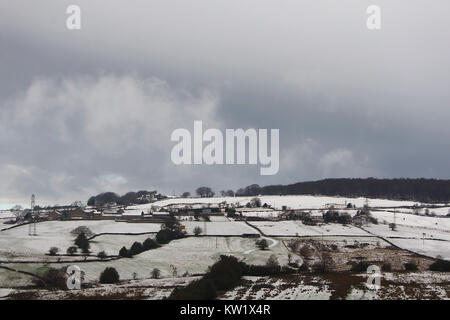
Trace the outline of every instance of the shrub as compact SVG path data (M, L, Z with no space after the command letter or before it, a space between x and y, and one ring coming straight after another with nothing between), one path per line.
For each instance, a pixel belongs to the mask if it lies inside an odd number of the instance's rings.
M97 255L97 257L103 260L103 259L107 258L107 255L105 251L100 251Z
M436 261L430 265L429 270L434 271L450 272L450 261L442 260L438 260Z
M204 278L212 280L216 289L219 290L227 290L235 286L240 280L244 272L245 268L245 263L239 262L237 258L233 256L226 256L222 255L218 261L212 265L209 271Z
M70 232L73 236L77 236L81 234L83 234L87 237L90 237L94 235L94 234L88 227L84 226L80 226L74 229Z
M407 271L417 271L418 269L417 263L414 261L410 261L404 264L405 271L406 270Z
M151 239L152 238L148 238L143 242L142 246L144 251L150 250L153 249L160 247L155 240Z
M268 243L266 239L263 239L256 241L256 246L261 250L266 250L268 247Z
M66 251L68 255L74 255L77 251L78 248L75 246L70 246Z
M54 268L50 268L44 272L44 274L40 276L42 279L34 278L32 280L35 286L42 288L55 289L60 289L64 290L67 289L67 278L66 267L59 269Z
M133 256L139 254L143 252L143 247L141 243L139 242L134 242L131 247L130 250L130 255Z
M183 288L175 288L171 294L168 298L170 300L211 300L216 298L217 294L216 289L212 280L206 279L200 279L192 282Z
M279 263L277 258L273 253L269 258L266 263L266 267L267 266L271 268L277 268L281 267L279 265Z
M54 256L59 252L59 248L55 247L51 247L49 250L49 254L50 256Z
M119 275L116 269L112 267L107 267L101 274L99 279L100 283L107 284L111 284L119 282Z
M200 235L203 231L201 227L197 226L196 226L193 231L194 235L196 236Z
M151 278L156 279L160 278L161 274L161 272L158 268L154 268L151 273Z

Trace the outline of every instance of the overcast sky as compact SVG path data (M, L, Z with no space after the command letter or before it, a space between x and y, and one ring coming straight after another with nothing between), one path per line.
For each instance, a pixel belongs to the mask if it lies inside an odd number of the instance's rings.
M37 194L37 204L59 204L86 199L91 195L106 191L121 193L131 190L154 189L170 194L193 190L200 185L210 186L216 191L257 183L261 185L287 183L331 177L421 177L450 178L450 34L449 1L388 0L384 1L347 0L343 1L301 0L119 0L98 1L0 0L0 207L9 207L16 203L28 204L31 193ZM280 128L280 170L275 176L259 176L259 166L175 166L170 159L172 131L177 128L193 129L193 120L202 120L205 128ZM66 30L66 9L69 4L78 4L82 11L82 30ZM381 6L381 30L371 31L366 28L366 9L371 3Z

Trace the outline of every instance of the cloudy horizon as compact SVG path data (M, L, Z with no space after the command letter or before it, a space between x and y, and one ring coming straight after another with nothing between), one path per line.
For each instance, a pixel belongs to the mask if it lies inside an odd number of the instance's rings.
M373 32L366 27L366 9L373 1L289 0L280 1L142 0L129 1L112 0L102 4L86 0L58 1L0 0L0 149L0 208L8 208L15 204L28 205L31 194L37 194L37 204L71 203L105 191L122 193L145 189L178 194L206 184L215 190L234 189L256 183L261 185L284 184L335 177L424 178L450 179L449 119L450 47L448 11L450 3L441 0L431 5L426 1L376 1L382 11L382 28ZM275 176L260 176L258 165L175 166L170 159L172 131L177 128L193 129L194 120L202 120L205 128L280 129L280 169ZM76 3L82 9L82 29L70 31L66 28L66 7Z

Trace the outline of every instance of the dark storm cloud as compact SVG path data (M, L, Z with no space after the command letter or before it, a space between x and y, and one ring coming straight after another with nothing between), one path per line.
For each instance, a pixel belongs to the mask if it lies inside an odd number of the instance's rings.
M447 1L435 1L431 7L427 1L377 1L382 10L382 30L367 31L365 10L372 1L213 1L209 0L175 1L76 1L82 10L82 31L69 31L65 29L66 8L73 1L0 1L0 105L1 109L0 148L0 203L24 202L32 192L49 202L62 202L85 198L91 194L109 190L124 192L131 189L156 188L166 192L192 190L199 185L209 185L216 189L234 188L252 183L284 183L327 177L361 176L396 177L432 177L449 178L449 116L450 52L449 21L445 15L450 7ZM170 132L179 126L191 129L196 119L203 121L205 127L228 128L280 128L280 172L274 176L260 176L256 166L198 166L176 167L170 162Z

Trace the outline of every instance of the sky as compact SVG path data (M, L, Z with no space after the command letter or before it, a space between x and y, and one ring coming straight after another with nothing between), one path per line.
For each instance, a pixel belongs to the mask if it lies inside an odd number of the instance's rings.
M371 1L361 0L246 0L112 0L106 1L66 0L0 0L0 209L17 204L28 204L31 194L36 194L37 204L65 204L107 191L122 193L132 190L157 190L167 194L178 194L205 185L216 191L234 189L255 183L262 185L283 184L334 177L403 177L450 178L449 120L450 116L450 25L448 0L386 0ZM202 120L204 128L280 129L279 172L275 175L261 177L258 165L175 165L169 156L175 143L169 140L175 128L193 129L194 120ZM381 7L381 30L368 30L366 8L373 3ZM66 9L71 3L81 7L81 30L68 30Z

